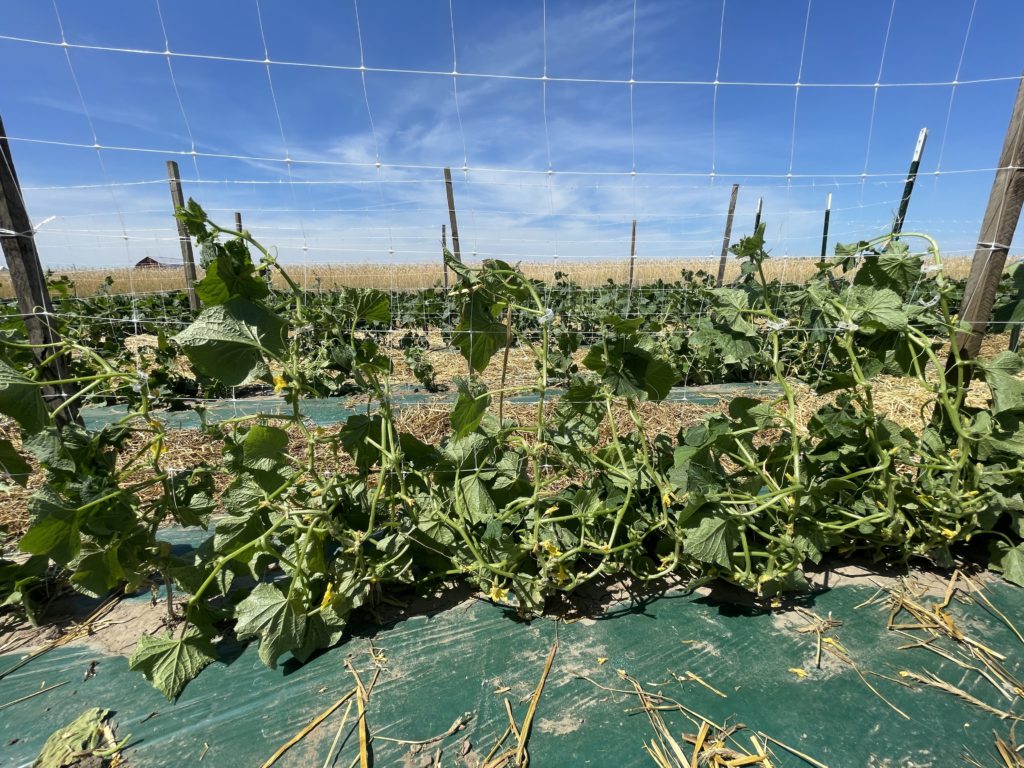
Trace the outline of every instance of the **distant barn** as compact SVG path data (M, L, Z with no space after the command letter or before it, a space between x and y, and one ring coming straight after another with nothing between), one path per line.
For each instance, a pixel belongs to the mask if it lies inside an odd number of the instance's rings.
M134 266L135 269L166 269L180 267L180 264L175 264L163 263L151 257L147 256L139 261Z

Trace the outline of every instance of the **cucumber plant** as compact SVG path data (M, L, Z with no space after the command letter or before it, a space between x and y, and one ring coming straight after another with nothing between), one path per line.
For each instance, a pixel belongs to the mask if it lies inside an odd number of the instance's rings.
M121 369L72 338L50 353L72 352L90 363L73 378L80 399L134 384L138 389L124 418L98 431L54 427L23 340L1 335L0 411L19 421L24 443L48 476L32 499L33 522L18 544L25 558L0 562L0 596L32 608L33 588L56 568L88 595L138 587L155 578L188 597L177 606L168 598L168 632L142 639L130 662L171 699L217 655L216 640L230 634L257 642L261 660L273 668L286 653L301 661L341 638L353 610L382 600L385 592L463 580L524 615L540 613L549 597L602 576L652 580L676 574L692 584L720 577L762 595L807 588L801 570L831 552L893 563L919 558L947 566L964 542L981 543L1008 580L1024 584L1024 359L1009 351L977 366L991 396L987 407L968 405L954 375L948 384L938 354L960 328L952 309L957 286L944 278L938 245L923 234L881 238L844 247L806 285L779 301L779 285L766 280L763 228L734 246L743 266L739 282L721 289L699 279L693 293L700 304L668 304L656 319L631 314L629 305L612 300L584 329L563 321L546 290L514 266L494 259L472 269L446 256L457 283L444 302L451 312L450 342L466 360L467 376L456 380L448 437L430 446L400 427L389 359L380 346L395 314L388 293L343 293L328 302L303 290L252 235L219 227L192 201L178 214L209 260L199 291L206 308L170 340L200 375L233 387L261 381L281 392L290 410L204 422L204 429L223 449L218 465L166 466L167 433L153 414L152 381ZM701 356L772 379L780 393L773 401L734 397L725 412L669 435L648 428L641 403L665 399ZM310 352L325 347L324 333L346 351L337 361L364 404L334 432L313 426L303 415L303 400L338 384ZM913 377L931 392L931 410L914 431L890 421L876 406L874 386L881 373ZM489 390L482 374L509 342L535 357L533 382ZM193 552L177 554L160 535L168 523L208 532ZM800 416L796 379L835 397L806 420ZM532 419L503 418L494 400L520 396L534 403ZM25 462L11 443L2 443L0 456L11 478L24 480ZM262 276L275 270L289 289L273 292ZM910 252L908 241L924 242L924 253ZM217 494L214 477L229 479ZM697 324L688 313L704 307Z

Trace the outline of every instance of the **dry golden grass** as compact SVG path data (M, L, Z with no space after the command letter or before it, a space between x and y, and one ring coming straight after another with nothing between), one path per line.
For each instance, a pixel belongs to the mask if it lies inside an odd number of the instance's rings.
M311 264L285 265L295 281L310 290L326 290L340 287L373 288L402 291L423 289L442 285L443 280L440 264ZM103 290L108 276L114 280L108 291L117 294L142 294L184 289L184 271L176 268L120 268L61 271L54 271L55 278L65 275L74 282L74 293L80 296L91 296ZM520 265L525 275L550 282L556 270L567 274L581 287L598 287L606 284L609 279L620 286L626 284L628 277L628 261L563 261L527 262ZM680 278L683 270L717 273L718 259L636 260L633 278L638 285L649 284L661 279L671 282ZM803 282L816 273L816 258L780 258L767 261L767 278L797 283ZM946 275L955 278L965 278L969 271L971 259L958 258L946 260ZM0 275L0 298L13 298L13 293L9 273ZM726 282L739 276L739 261L731 257L727 263ZM278 275L277 281L284 287Z

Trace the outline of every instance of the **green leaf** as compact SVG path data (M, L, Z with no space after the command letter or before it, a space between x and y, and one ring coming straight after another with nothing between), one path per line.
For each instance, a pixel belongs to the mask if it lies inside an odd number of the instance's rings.
M35 382L27 378L0 359L0 412L12 418L28 432L34 433L43 429L48 422L49 416L42 398L39 385Z
M185 206L179 207L175 212L176 218L183 222L189 235L198 239L202 242L207 239L207 232L206 227L207 215L200 205L190 197Z
M276 668L277 660L284 652L302 647L305 635L306 618L301 601L295 597L290 597L276 584L263 583L256 586L253 590L236 608L236 633L238 638L259 637L259 656L263 663L272 669Z
M478 432L469 434L463 438L456 440L450 439L444 447L444 458L459 470L466 469L473 471L493 453L493 441L483 434Z
M477 429L491 399L486 394L486 388L478 384L472 384L463 378L456 378L455 383L459 391L459 395L450 416L450 420L456 440Z
M441 455L437 448L422 441L410 433L399 433L399 441L404 461L416 469L428 469L436 465Z
M65 565L73 560L79 553L81 544L78 515L76 510L63 505L57 497L47 490L43 489L34 496L30 503L34 513L34 521L19 542L19 548L27 553L47 556L60 564Z
M670 364L628 341L616 341L593 345L583 361L584 366L600 374L604 383L617 395L645 400L660 401L666 397L677 379L675 372Z
M240 298L234 298L223 304L204 309L191 325L173 338L196 368L201 372L216 379L229 386L235 386L254 378L265 378L270 374L264 359L264 352L276 357L283 354L285 347L287 323L268 309Z
M988 460L993 456L1003 453L1018 457L1024 458L1024 415L1014 410L1005 411L993 417L990 411L986 410L977 413L971 425L971 431L978 439L979 457L984 460Z
M443 250L443 258L445 265L455 273L465 285L471 285L479 282L476 276L471 269L466 266L459 260L445 247Z
M22 487L26 486L28 478L31 473L31 467L27 462L17 451L9 440L0 438L0 471L7 474L13 481Z
M841 257L852 256L862 251L869 246L869 242L864 240L853 243L836 243L835 248L835 255Z
M754 427L764 429L775 426L777 415L769 404L752 398L737 396L731 400L728 407L729 415L738 421L743 428Z
M367 323L377 323L388 324L391 319L390 298L388 294L378 289L355 289L350 296L351 306L355 320Z
M746 334L729 328L705 326L697 329L689 336L689 343L692 348L703 351L703 357L729 365L746 364L753 358L757 350L753 342Z
M718 288L711 291L716 300L715 310L720 316L722 320L732 328L744 332L752 332L756 330L743 313L749 309L749 297L745 291L733 288Z
M208 306L223 304L233 298L254 299L262 299L270 293L265 282L255 275L255 269L245 244L242 240L232 240L224 244L216 243L207 243L205 247L211 247L218 256L206 266L206 275L196 286L197 293L204 304Z
M683 543L685 553L697 560L708 563L714 563L727 568L731 566L731 546L735 537L728 519L710 515L706 515L701 518L696 526L687 528Z
M239 548L244 544L257 538L263 533L260 516L256 514L242 514L234 516L217 517L213 542L213 547L217 553L227 553ZM238 559L245 563L246 555L242 554ZM262 498L262 493L258 496L253 498L253 503Z
M338 434L341 444L354 460L358 468L365 471L380 459L380 450L377 446L381 438L382 422L380 416L369 417L361 414L356 414L349 417ZM372 439L377 445L370 442Z
M1024 410L1024 380L1017 377L1024 368L1024 359L1016 352L1004 351L991 360L978 362L977 366L983 373L992 395L992 411L993 415L1008 411L1020 409Z
M90 553L80 558L71 577L72 584L81 591L93 597L101 597L120 582L124 578L125 574L118 558L119 544L115 544Z
M596 445L599 435L599 428L606 414L603 401L597 384L579 377L574 377L564 395L559 399L555 413L556 422L559 426L552 436L552 440L558 445L562 445L579 454L586 454Z
M307 661L313 653L322 648L329 647L340 640L344 632L345 622L329 622L325 620L322 612L310 615L306 623L302 640L299 646L293 650L293 654L298 661L303 662Z
M1005 579L1019 586L1024 586L1024 544L1019 544L1013 548L1000 540L993 548L989 565L992 569L1002 572Z
M853 320L867 332L872 332L904 329L907 325L908 319L902 308L903 304L899 295L888 289L877 289L867 286L852 286L849 292L849 305Z
M905 296L921 278L922 261L920 255L912 254L905 249L899 249L892 251L888 251L877 256L867 256L854 279L854 284L888 289Z
M497 508L485 484L477 474L464 476L459 479L459 495L463 503L463 508L467 518L474 523L485 523L497 517Z
M701 449L697 447L688 445L683 445L675 448L673 454L673 463L668 472L668 478L674 484L676 493L681 496L688 491L691 462Z
M189 681L195 678L202 669L215 660L215 652L210 641L191 628L179 639L168 633L158 636L142 635L129 661L129 667L140 672L170 700L176 699Z
M462 309L460 320L454 331L451 342L468 362L472 371L477 372L484 370L495 353L505 342L506 334L506 326L495 319L496 306L486 299L482 291L476 290L468 295Z
M288 441L288 433L282 428L260 425L254 425L249 430L242 442L242 463L246 468L257 471L273 471L285 463Z
M60 435L56 427L50 427L31 435L23 441L23 448L45 468L55 470L60 470L73 473L76 468L74 460L69 456L61 440Z

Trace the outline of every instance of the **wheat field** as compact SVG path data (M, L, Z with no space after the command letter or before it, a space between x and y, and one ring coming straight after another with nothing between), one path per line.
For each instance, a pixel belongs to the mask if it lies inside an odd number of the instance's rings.
M443 280L441 264L375 264L290 264L284 266L297 283L312 291L346 287L409 291L442 286ZM68 295L91 296L99 293L122 294L146 294L184 289L184 272L182 268L154 268L74 269L53 270L47 274L51 280L69 279ZM620 286L628 283L628 261L552 261L521 263L520 267L528 277L551 282L556 271L564 273L581 287L600 287L610 281ZM634 280L637 285L649 284L661 279L670 282L681 279L683 271L702 271L717 274L718 258L637 260L634 267ZM815 258L779 258L766 262L767 278L798 283L804 281L817 272ZM947 277L966 278L970 268L970 258L958 258L945 261ZM5 272L0 275L0 298L13 298L14 294L9 273ZM739 275L739 261L730 257L725 274L726 283ZM274 281L283 287L284 281L277 275Z

